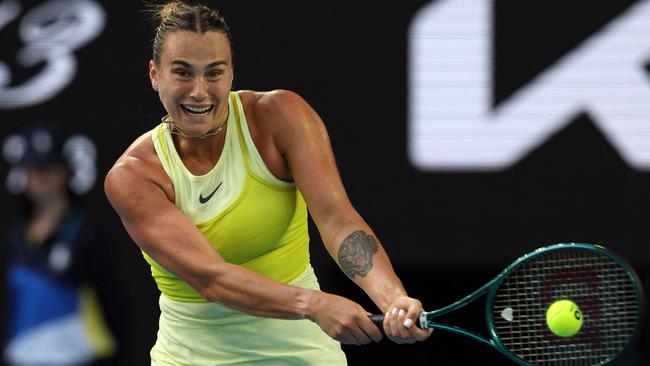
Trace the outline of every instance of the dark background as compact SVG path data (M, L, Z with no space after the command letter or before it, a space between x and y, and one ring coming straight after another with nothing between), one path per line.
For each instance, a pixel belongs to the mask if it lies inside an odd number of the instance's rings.
M497 173L419 171L407 160L407 72L408 28L414 15L428 1L254 1L210 1L224 12L233 33L235 61L235 89L271 90L279 88L297 91L320 113L328 128L340 171L353 204L375 231L392 258L394 266L412 296L420 298L429 310L457 300L493 277L516 257L536 247L562 242L586 242L606 245L628 258L644 279L650 273L650 258L647 210L650 205L650 174L630 168L595 127L587 110L574 116L571 123L515 165ZM152 32L139 1L103 1L108 23L99 37L74 53L79 66L73 83L49 101L32 107L0 110L0 139L33 122L54 121L92 138L97 145L99 181L84 198L96 220L112 233L120 262L114 272L130 304L126 311L130 329L123 357L122 365L145 365L155 337L158 292L136 245L129 239L104 196L101 181L106 171L136 137L155 126L164 112L149 84L147 70ZM493 101L496 106L630 6L636 1L589 1L585 0L530 2L495 0ZM467 339L438 332L424 344L397 346L386 342L362 347L344 347L351 365L420 361L437 365L482 364L509 364L502 356ZM375 312L374 307L327 256L316 230L312 230L312 260L324 290L348 296ZM44 1L22 1L22 15L0 30L0 60L12 69L12 85L18 85L41 71L43 64L25 69L15 62L16 51L22 47L17 28L23 14ZM450 317L449 322L483 332L481 303ZM650 365L648 332L620 365ZM0 221L10 222L17 199L2 189ZM7 163L0 165L3 180L8 170Z

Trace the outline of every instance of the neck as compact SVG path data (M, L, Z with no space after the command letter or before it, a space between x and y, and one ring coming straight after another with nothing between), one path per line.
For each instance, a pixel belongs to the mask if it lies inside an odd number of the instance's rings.
M198 139L202 140L208 137L216 135L220 133L227 125L228 120L229 116L229 107L226 111L225 117L221 123L214 128L201 135L194 135L187 133L181 129L177 123L173 121L169 114L162 118L160 122L166 123L170 125L170 132L187 138L194 139Z
M226 137L226 133L214 134L200 139L184 136L178 133L173 135L173 141L179 156L188 170L195 175L203 175L210 171L219 160L225 145Z

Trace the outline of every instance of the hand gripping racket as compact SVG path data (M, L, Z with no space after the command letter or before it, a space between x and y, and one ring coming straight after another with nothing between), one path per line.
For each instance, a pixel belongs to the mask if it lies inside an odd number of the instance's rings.
M609 250L595 245L570 243L554 245L538 249L519 258L492 280L471 294L452 304L434 311L421 313L418 325L422 328L433 328L463 335L490 346L521 365L604 365L614 360L632 344L640 332L644 306L642 288L637 275L626 261ZM454 326L434 322L438 317L456 310L487 294L485 313L489 337ZM558 336L548 328L546 315L550 306L560 300L570 300L578 306L581 312L582 323L578 332L571 336ZM372 315L371 319L381 328L384 315Z

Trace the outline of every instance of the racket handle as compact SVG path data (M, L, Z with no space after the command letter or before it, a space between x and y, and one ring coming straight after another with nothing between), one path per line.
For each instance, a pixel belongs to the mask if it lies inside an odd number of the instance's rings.
M370 320L383 332L383 323L385 316L384 314L372 314L374 315L369 315ZM414 322L414 325L419 326L417 327L421 328L419 319Z
M372 314L374 315L369 315L370 320L383 332L383 321L385 317L385 315L383 314Z

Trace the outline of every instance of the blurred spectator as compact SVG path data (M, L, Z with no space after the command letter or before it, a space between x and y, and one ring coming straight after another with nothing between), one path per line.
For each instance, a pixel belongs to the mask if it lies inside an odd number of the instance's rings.
M17 221L8 227L1 243L6 291L1 291L5 298L6 321L2 322L4 329L4 361L10 365L68 366L116 364L120 324L121 310L112 255L115 251L106 235L90 223L77 193L87 191L94 181L94 148L90 140L82 136L70 137L57 127L43 125L6 138L3 148L4 157L11 165L6 187L21 198L24 207L4 207L15 212ZM86 183L79 180L80 165L85 165ZM92 168L87 164L89 157L92 161Z

